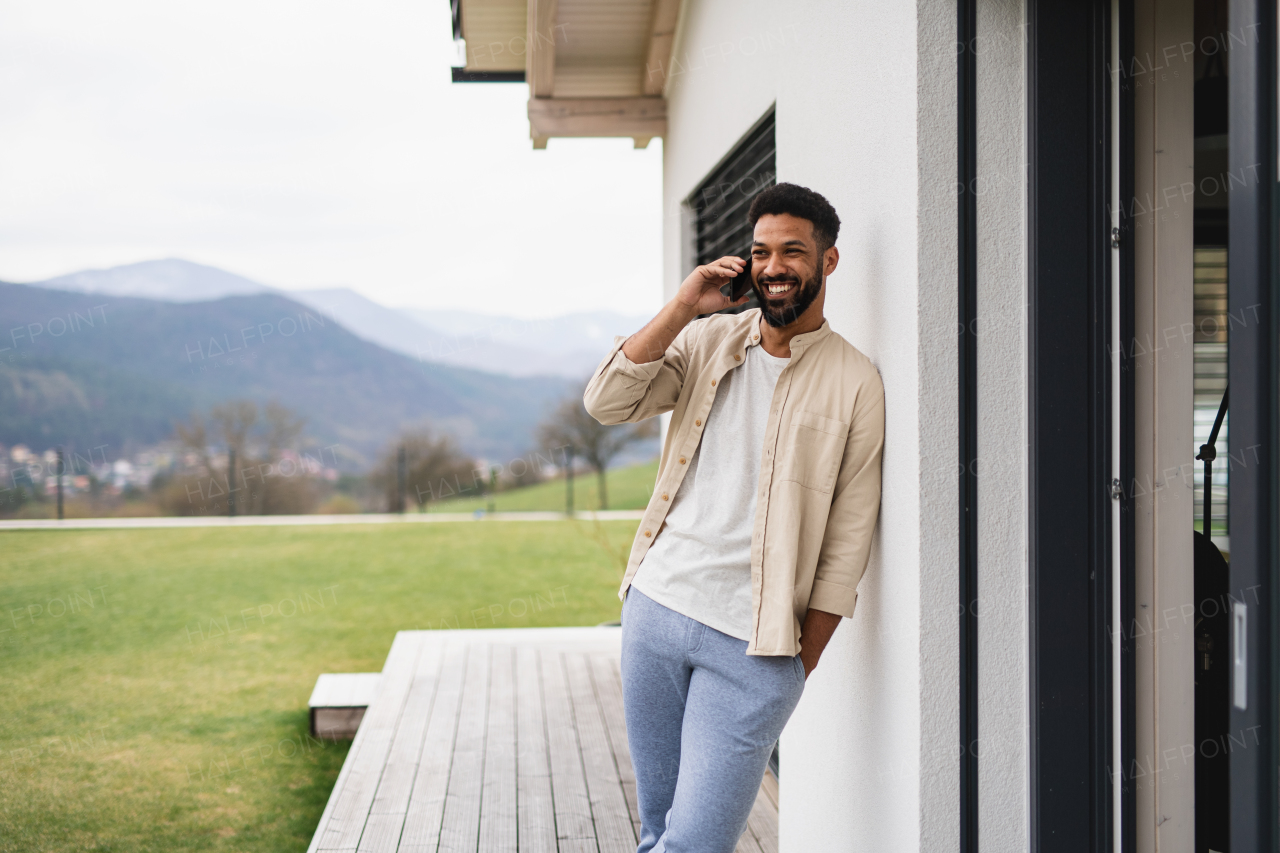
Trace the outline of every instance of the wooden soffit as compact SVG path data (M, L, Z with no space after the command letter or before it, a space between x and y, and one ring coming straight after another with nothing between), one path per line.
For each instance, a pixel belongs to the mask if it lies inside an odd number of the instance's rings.
M529 86L528 114L534 147L543 148L550 137L632 137L637 147L645 147L652 137L666 135L665 87L681 0L455 0L455 36L462 35L466 44L466 67L455 70L454 80L524 80Z

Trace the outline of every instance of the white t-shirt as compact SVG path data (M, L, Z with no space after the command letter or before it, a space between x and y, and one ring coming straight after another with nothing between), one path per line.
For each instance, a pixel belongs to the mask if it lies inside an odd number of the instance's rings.
M751 547L763 441L777 379L791 359L771 356L759 345L749 347L742 365L724 374L700 441L663 525L631 582L652 600L730 636L749 642L752 628Z

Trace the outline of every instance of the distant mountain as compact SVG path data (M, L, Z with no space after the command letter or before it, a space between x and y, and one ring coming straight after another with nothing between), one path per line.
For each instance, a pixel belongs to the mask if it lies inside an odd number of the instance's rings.
M636 331L651 318L606 312L578 313L533 320L452 310L433 311L405 308L402 313L441 331L429 340L423 357L433 360L509 373L521 369L518 352L536 353L528 363L543 373L549 365L557 375L581 380L590 375L612 343L614 335L626 335Z
M288 292L290 297L338 321L359 336L416 359L517 377L536 376L558 376L577 379L589 374L600 356L584 369L581 359L493 342L459 338L415 320L408 311L387 308L349 289L348 288Z
M0 287L0 443L65 444L82 449L106 444L108 457L170 436L175 422L224 399L246 397L262 402L275 399L308 418L307 432L322 445L339 444L350 459L367 463L404 427L429 421L453 434L467 451L499 462L529 451L534 427L551 403L569 390L570 382L549 377L517 379L417 360L362 339L327 316L274 293L228 297L208 302L182 303L71 292L13 284Z
M556 376L579 380L590 374L610 345L614 335L634 332L650 318L607 312L576 313L548 319L530 320L465 311L388 308L347 288L283 291L216 268L177 259L165 259L106 269L84 271L36 283L31 286L115 296L138 297L181 303L204 301L239 295L277 294L322 312L361 338L415 359L517 377Z
M578 380L590 375L612 342L613 335L634 332L648 319L604 312L573 314L541 321L457 311L430 311L410 308L390 309L347 288L288 292L289 296L335 319L360 336L393 350L423 360L514 376L553 375Z
M31 284L40 287L95 294L153 299L174 302L200 302L230 296L281 292L250 279L216 268L178 259L164 259L137 263L100 270L86 270Z
M423 309L403 308L404 313L427 326L447 331L455 336L476 338L539 351L567 354L597 352L596 362L610 346L615 335L628 335L640 329L653 315L629 315L605 311L571 313L550 318L526 319L455 310L428 311ZM596 367L594 361L588 369Z

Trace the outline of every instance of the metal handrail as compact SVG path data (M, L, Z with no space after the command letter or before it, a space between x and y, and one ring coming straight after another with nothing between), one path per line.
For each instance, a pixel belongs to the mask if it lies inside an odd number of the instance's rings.
M1212 476L1212 465L1216 457L1216 443L1228 406L1229 385L1224 394L1212 430L1207 443L1202 445L1195 459L1203 461L1204 471L1203 519L1202 530L1205 536L1212 540L1212 516L1211 512L1212 504L1211 492Z

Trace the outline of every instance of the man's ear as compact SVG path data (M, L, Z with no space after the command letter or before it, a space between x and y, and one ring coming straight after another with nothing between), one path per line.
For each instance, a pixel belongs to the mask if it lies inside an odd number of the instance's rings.
M824 277L829 275L836 269L839 259L839 251L835 246L831 246L824 252L823 261L823 269Z

